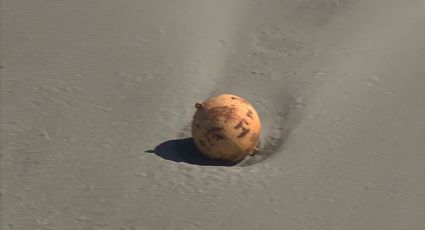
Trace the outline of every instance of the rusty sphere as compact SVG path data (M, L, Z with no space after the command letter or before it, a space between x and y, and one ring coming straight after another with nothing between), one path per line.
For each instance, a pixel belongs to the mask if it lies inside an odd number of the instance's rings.
M252 155L256 153L260 135L261 125L259 117L254 107L246 100L238 96L229 94L222 94L195 105L197 110L194 116L192 124L192 135L195 143L199 150L208 158L236 162L243 160L248 155Z

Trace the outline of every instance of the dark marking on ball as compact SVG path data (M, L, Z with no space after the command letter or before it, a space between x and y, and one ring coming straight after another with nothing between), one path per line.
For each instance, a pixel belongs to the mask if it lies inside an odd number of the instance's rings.
M232 100L238 100L242 102L242 103L249 104L249 102L248 102L242 98L238 97L236 97L232 96L231 99Z
M207 133L208 131L208 133L211 132L218 132L223 130L223 127L210 127L212 128L208 129Z
M254 113L250 110L249 109L246 115L252 119L254 119L253 114Z
M208 140L213 139L211 140L218 141L224 139L224 135L222 133L224 129L223 127L211 127L211 128L207 130L206 135Z
M198 124L196 124L195 127L198 128L201 126Z
M218 120L221 118L223 118L224 122L227 123L227 121L234 119L238 119L240 117L237 115L237 111L236 108L227 106L220 106L212 108L208 111L208 118L212 120Z
M225 139L223 135L219 134L216 134L215 137L217 141L220 140Z
M243 120L239 120L241 121L233 128L237 129L241 128L245 125L243 124L249 125L249 124L245 119L241 119Z
M242 131L243 130L237 137L238 138L242 138L247 135L250 131L251 130L244 127L242 127Z

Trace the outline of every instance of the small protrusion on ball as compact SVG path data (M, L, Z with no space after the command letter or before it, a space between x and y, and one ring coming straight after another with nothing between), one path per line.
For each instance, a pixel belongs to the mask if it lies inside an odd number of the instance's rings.
M195 106L196 109L199 109L204 108L204 104L202 103L196 103Z
M256 146L250 154L250 156L253 156L259 153L260 151L261 150L257 147Z

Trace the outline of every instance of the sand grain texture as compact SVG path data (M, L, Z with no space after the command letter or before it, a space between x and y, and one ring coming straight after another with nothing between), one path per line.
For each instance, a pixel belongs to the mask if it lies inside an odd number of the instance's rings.
M165 1L105 0L101 1L3 0L1 10L1 75L1 228L7 230L61 229L65 230L206 229L345 229L425 229L425 105L425 0L400 0L204 1ZM168 160L152 150L161 143L189 137L194 103L222 93L241 95L254 105L262 119L263 155L249 159L233 167L198 165L177 158ZM171 143L165 151L181 148Z

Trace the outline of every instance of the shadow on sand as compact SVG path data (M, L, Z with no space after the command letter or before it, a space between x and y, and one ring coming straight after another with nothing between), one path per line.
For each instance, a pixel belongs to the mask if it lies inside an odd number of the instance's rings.
M184 139L168 140L156 146L154 150L147 150L146 153L153 153L162 158L168 160L176 162L182 162L190 164L206 166L232 166L238 163L216 160L212 160L205 157L201 153L197 148L192 138L186 138Z

